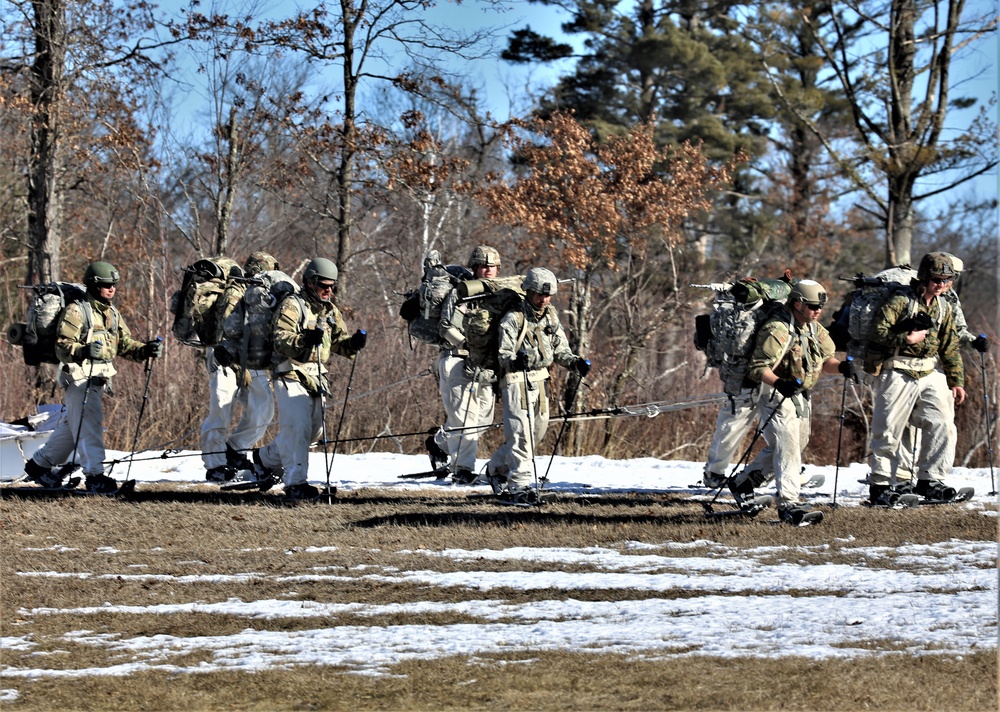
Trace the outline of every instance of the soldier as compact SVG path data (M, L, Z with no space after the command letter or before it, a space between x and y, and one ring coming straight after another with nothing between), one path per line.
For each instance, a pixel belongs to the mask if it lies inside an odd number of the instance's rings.
M115 492L118 486L114 479L104 474L103 397L116 373L112 361L117 355L137 362L162 355L162 341L155 340L144 343L133 339L119 312L112 304L120 277L117 268L106 262L93 262L86 269L83 280L87 295L86 301L67 305L58 325L56 354L60 361L59 382L64 391L64 412L48 442L26 462L25 471L28 479L46 487L62 486L65 468L59 468L79 452L81 456L86 490L97 493Z
M253 363L240 364L240 346L224 340L219 345L206 348L206 364L209 374L209 409L202 426L202 457L206 472L206 481L221 484L232 479L239 470L253 470L253 465L244 453L252 448L265 433L274 417L274 403L269 372L270 350L262 360L254 358ZM264 272L278 269L278 261L267 252L253 252L242 269L245 277L253 277ZM259 342L267 340L254 329L249 329L248 353L257 356ZM238 403L244 407L236 428L229 432L234 407ZM242 315L241 300L226 308L230 313L225 322L229 324L234 313ZM219 298L228 297L229 291ZM242 294L234 293L232 298Z
M545 383L549 377L549 367L554 362L568 369L574 369L582 378L590 371L590 362L570 351L565 334L550 300L557 291L557 279L550 270L535 267L527 273L522 286L526 294L521 307L509 311L500 321L498 354L505 440L493 455L487 467L488 478L495 494L519 502L537 502L537 495L531 487L535 449L545 436L549 420L548 398Z
M758 417L765 425L761 432L768 446L743 470L732 478L729 487L740 507L752 506L754 487L762 485L773 474L777 483L779 519L797 525L810 519L810 506L800 501L801 458L810 437L811 411L809 392L822 373L841 373L848 377L852 375L850 361L841 362L834 357L835 347L827 331L818 321L828 297L824 287L814 280L801 280L792 287L787 304L763 324L757 335L748 375L751 380L762 383Z
M915 493L932 500L948 500L955 496L955 490L943 483L954 463L957 435L954 423L954 406L965 401L963 362L958 350L960 341L955 322L955 310L944 296L950 288L956 272L951 256L940 252L925 254L918 267L917 276L906 289L892 296L876 315L873 324L874 340L889 353L876 382L872 427L872 452L870 457L869 502L886 503L891 496L893 469L907 424L921 430ZM899 491L906 491L908 483L900 483ZM944 372L934 369L940 359Z
M273 345L278 363L272 370L280 430L275 440L266 447L254 451L253 458L259 480L278 476L283 477L285 496L294 499L309 499L318 496L319 490L308 483L308 459L310 444L322 437L324 425L324 396L330 392L325 365L332 351L352 360L366 344L367 334L362 329L350 335L339 311L332 301L338 275L337 266L329 259L315 258L304 269L301 295L288 295L278 306L273 319Z
M466 362L469 354L464 332L461 327L461 306L457 287L452 289L442 304L439 334L445 342L440 351L437 364L438 385L446 415L445 426L434 435L434 442L441 452L447 455L447 467L455 483L462 485L474 484L477 478L475 471L478 440L485 427L492 424L494 413L496 376L493 371L472 367ZM472 251L468 263L475 279L493 279L498 277L501 269L501 256L494 247L479 245Z

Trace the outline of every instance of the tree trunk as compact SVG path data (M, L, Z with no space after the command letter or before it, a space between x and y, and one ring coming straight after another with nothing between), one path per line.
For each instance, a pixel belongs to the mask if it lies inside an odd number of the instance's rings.
M59 114L65 89L64 84L66 39L66 12L63 0L41 0L32 3L34 14L35 59L30 70L31 98L34 112L31 125L31 153L29 158L27 191L29 248L26 283L43 283L59 280L61 272L60 248L63 213L62 197L57 185L62 169Z

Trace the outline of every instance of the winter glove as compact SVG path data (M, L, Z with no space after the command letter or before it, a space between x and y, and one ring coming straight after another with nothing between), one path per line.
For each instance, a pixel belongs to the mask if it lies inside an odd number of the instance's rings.
M786 379L779 379L774 385L774 389L778 391L783 397L788 398L792 397L800 390L801 382L796 380Z
M350 338L350 346L354 351L359 351L365 347L367 342L367 331L358 329Z
M142 354L144 359L155 359L161 357L163 350L163 344L162 339L158 339L152 340L146 343L143 348Z
M310 348L318 346L322 343L325 331L320 328L315 328L313 329L305 329L302 333L304 347L305 346Z
M91 342L86 345L84 349L84 358L93 361L101 360L103 346L101 342L97 341L95 342Z
M526 370L528 365L528 358L526 352L520 351L511 363L511 372L518 372Z
M971 343L973 348L980 353L986 353L989 348L989 343L985 334L979 334Z
M591 362L587 359L581 357L576 360L574 365L575 369L580 376L582 378L587 376L591 369Z
M857 375L855 369L854 363L852 358L847 358L839 363L838 368L839 373L841 374L846 378L857 381Z

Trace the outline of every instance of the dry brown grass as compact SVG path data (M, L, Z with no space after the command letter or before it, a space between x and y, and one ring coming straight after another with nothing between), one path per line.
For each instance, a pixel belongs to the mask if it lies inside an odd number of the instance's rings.
M377 583L351 574L359 566L397 567L401 570L494 571L545 569L540 563L430 557L416 550L600 546L624 551L624 542L708 542L703 546L671 550L670 557L704 556L715 543L741 548L778 547L766 561L865 564L862 547L996 539L995 519L953 507L900 512L839 508L820 527L801 529L772 526L766 520L706 522L699 506L677 495L628 495L567 498L541 509L499 508L452 492L424 494L363 490L344 495L334 504L277 505L263 496L224 494L201 486L182 490L144 484L130 502L93 498L31 498L6 495L0 503L0 601L2 636L31 636L38 646L30 650L2 650L3 667L79 670L134 662L135 654L65 638L66 632L86 630L92 634L201 636L235 634L248 628L291 631L327 626L451 625L473 621L460 613L337 615L335 619L257 619L191 612L168 615L109 613L37 615L31 609L126 605L289 599L289 585L278 576L321 573L343 577L335 582L302 579L294 584L294 598L305 601L374 605L418 601L454 602L478 598L517 602L566 597L566 591L495 589L483 592L402 582ZM9 709L179 710L410 709L994 709L997 703L996 648L971 655L909 655L893 641L872 640L869 647L882 654L857 660L772 659L522 652L413 661L392 666L390 676L370 677L336 667L314 665L253 673L219 672L171 675L160 671L111 676L9 678L0 688L17 688L21 696ZM578 600L606 601L689 596L689 591L573 590ZM169 576L258 574L239 582L178 583L176 579L128 579L128 571ZM56 578L24 574L51 571L91 574L85 578ZM197 666L204 652L171 658L172 664ZM906 562L878 561L882 568L906 568ZM587 570L586 565L560 565L560 570Z

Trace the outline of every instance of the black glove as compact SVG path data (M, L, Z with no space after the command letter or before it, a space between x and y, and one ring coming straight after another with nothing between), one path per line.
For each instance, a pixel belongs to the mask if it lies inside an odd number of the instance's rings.
M350 346L354 351L359 351L365 347L367 342L367 332L364 330L357 330L350 338Z
M234 362L234 356L229 350L221 346L215 346L214 353L214 358L216 363L219 367L226 368L231 367Z
M103 346L101 342L97 341L86 344L84 351L84 358L93 361L100 360L102 355Z
M980 353L986 353L989 348L989 343L985 334L979 334L971 343L973 348Z
M302 333L304 346L309 347L313 347L318 346L322 343L325 331L319 328L315 328L313 329L305 329Z
M574 365L575 369L581 378L587 376L591 369L591 362L583 357L577 359Z
M163 352L163 344L162 339L157 339L150 341L145 344L142 352L143 358L148 359L152 358L153 359L159 358Z
M520 351L511 363L511 370L517 372L526 370L528 365L528 358L526 352Z
M838 370L845 378L854 379L856 380L856 374L853 359L849 358L840 362L838 366Z
M800 381L788 379L779 379L774 385L774 389L778 391L783 397L788 398L794 396L800 389L801 385Z

